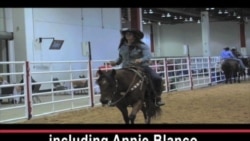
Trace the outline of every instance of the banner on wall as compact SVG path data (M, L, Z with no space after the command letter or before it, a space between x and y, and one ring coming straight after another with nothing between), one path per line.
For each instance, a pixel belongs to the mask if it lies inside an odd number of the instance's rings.
M242 55L245 56L247 55L246 48L247 47L241 47L241 51L240 49Z
M189 55L189 45L186 44L184 45L183 46L184 55Z
M88 56L89 54L89 41L85 41L87 42L83 42L82 45L82 55L84 56Z

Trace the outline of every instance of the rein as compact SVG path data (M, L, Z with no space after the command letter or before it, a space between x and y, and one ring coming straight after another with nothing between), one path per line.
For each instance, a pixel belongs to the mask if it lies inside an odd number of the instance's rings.
M130 84L127 90L125 91L127 92L121 92L119 93L123 96L121 97L117 100L116 101L111 103L112 99L111 99L108 104L109 106L113 106L117 104L119 102L131 91L135 90L144 80L145 79L138 81L140 82L136 83L137 84L133 86L134 83L137 75L138 75L142 78L143 78L139 73L139 72L134 69L129 69L132 70L134 72L135 72L133 79L133 80ZM116 88L114 92L113 93L112 98L117 94L118 94L118 86L119 88L118 84L118 80L116 78L115 82L115 86ZM141 87L142 89L142 84Z

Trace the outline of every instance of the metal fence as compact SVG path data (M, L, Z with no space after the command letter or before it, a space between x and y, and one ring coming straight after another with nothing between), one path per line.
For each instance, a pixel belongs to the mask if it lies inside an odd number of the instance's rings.
M0 97L0 123L11 123L32 118L59 112L83 108L89 108L100 105L99 98L100 92L95 82L97 78L96 73L100 66L103 68L112 69L103 64L110 60L91 60L89 61L60 61L38 62L0 62L1 68L14 67L16 72L5 73L1 73L0 76L10 81L9 84L0 85L1 90ZM150 67L156 71L160 75L164 81L165 91L164 89L165 94L173 91L190 90L201 87L210 86L224 81L224 76L220 68L220 57L183 57L161 58L156 58L152 59ZM10 92L2 91L7 87L11 88ZM22 91L17 91L19 87L21 87ZM22 83L19 82L23 79ZM32 81L33 78L36 81Z

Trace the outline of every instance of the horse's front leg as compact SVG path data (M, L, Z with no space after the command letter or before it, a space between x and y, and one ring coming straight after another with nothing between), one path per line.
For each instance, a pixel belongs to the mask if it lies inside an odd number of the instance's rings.
M146 124L150 124L151 120L150 118L147 114L147 110L144 104L143 103L141 110L143 113L144 119Z
M131 114L130 112L129 118L131 122L131 124L135 124L134 123L136 117L136 115L138 112L139 111L142 109L143 101L142 100L138 100L134 105L133 103Z
M122 107L123 106L117 106L117 108L121 111L125 124L129 124L129 120L127 107L126 106Z

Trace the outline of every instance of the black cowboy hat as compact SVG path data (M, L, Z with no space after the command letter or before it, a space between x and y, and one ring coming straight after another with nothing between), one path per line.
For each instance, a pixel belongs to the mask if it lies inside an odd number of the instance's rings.
M128 32L130 32L134 34L136 38L141 39L144 37L143 31L142 33L140 30L134 29L130 28L132 29L128 28L124 28L120 30L120 31L123 36Z

